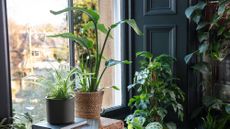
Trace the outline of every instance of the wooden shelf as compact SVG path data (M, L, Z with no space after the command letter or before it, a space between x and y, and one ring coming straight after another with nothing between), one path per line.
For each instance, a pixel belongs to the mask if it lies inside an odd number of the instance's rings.
M75 124L79 123L80 123L84 122L88 124L83 124L84 125L80 127L70 128L71 129L124 129L124 122L120 120L118 120L107 118L101 117L100 120L96 119L87 119L77 118L76 117ZM47 121L43 121L33 125L32 128L33 129L64 129L62 128L68 129L65 127L70 127L74 125L74 124L68 125L52 125L46 122Z

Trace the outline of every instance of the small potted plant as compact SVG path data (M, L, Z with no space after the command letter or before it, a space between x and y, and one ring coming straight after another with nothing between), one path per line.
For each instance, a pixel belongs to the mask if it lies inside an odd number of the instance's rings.
M133 28L138 35L142 35L142 33L137 26L135 21L133 19L123 20L117 23L113 24L109 27L107 27L103 24L98 23L100 17L98 13L93 10L76 7L67 8L59 11L50 11L55 15L70 11L77 11L87 14L90 20L87 25L83 29L87 28L93 30L96 38L97 39L93 40L88 37L82 37L78 35L75 35L71 33L64 33L51 36L52 37L59 37L66 38L70 39L83 48L86 52L88 56L84 56L84 60L80 58L78 66L80 73L75 76L77 81L76 99L76 115L83 118L99 118L101 110L103 94L105 89L100 89L100 83L103 76L106 70L110 67L121 63L125 64L129 64L131 62L124 60L126 61L120 61L112 59L106 60L105 63L104 68L100 68L102 67L101 63L103 59L104 50L108 40L111 36L111 31L119 25L119 24L126 23ZM103 43L101 43L99 43L99 37L98 33L99 31L105 34L106 36ZM111 88L118 89L116 86L111 86ZM100 44L103 46L100 48Z
M72 75L76 73L76 71L78 70L74 69L67 71L62 69L60 70L54 70L54 72L52 72L52 77L51 77L47 79L47 77L43 79L43 77L40 81L40 84L45 85L48 87L49 87L48 95L46 97L46 103L47 117L47 121L51 124L57 125L60 124L69 124L74 122L74 104L75 100L74 93L74 80L71 79Z

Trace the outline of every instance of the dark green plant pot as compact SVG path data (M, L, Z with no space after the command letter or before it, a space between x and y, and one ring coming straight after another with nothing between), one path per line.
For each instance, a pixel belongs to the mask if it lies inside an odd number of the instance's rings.
M74 104L75 98L73 97L69 99L64 100L60 100L48 99L46 96L46 101L47 117L47 121L51 124L57 125L66 124L70 124L74 122L74 116L75 112L74 111Z

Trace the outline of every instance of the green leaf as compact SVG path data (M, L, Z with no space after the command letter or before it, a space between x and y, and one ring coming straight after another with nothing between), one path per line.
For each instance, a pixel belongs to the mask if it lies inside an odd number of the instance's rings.
M206 96L202 98L204 99L202 100L204 105L209 108L212 109L222 110L221 109L221 108L223 104L224 103L220 100L216 98L210 96Z
M218 15L223 15L225 11L226 6L225 5L224 3L220 5L218 9Z
M167 110L161 107L159 107L157 111L157 113L161 118L161 120L165 120L164 119L168 112Z
M198 11L197 10L195 14L192 18L192 19L197 25L200 21L202 16L202 12Z
M230 104L228 104L225 106L225 110L230 116Z
M139 56L144 57L150 59L153 57L153 54L147 51L140 51L142 52L137 52L136 55L137 58Z
M112 25L109 27L112 29L116 28L119 24L127 23L130 27L131 25L131 27L138 35L142 36L143 34L139 28L138 27L134 19L129 19L127 20L123 20Z
M209 34L208 32L203 32L198 34L198 39L201 44L203 41L207 41L209 37L208 33Z
M186 17L190 19L196 8L193 6L188 7L185 11L185 13Z
M208 65L210 64L203 62L199 62L201 63L198 63L191 67L193 68L193 69L203 74L208 73L210 74L210 70Z
M63 33L61 34L51 35L47 37L58 37L65 38L75 41L81 45L82 46L88 49L94 48L93 47L93 42L90 40L89 40L86 38L79 37L74 35L75 34L69 33Z
M196 50L195 52L191 53L187 55L186 55L184 59L186 64L188 64L191 59L194 55L195 54L198 52Z
M158 122L152 122L148 124L145 128L146 129L163 129L163 126Z
M95 23L97 23L100 17L98 13L91 9L88 9L76 7L68 7L70 8L66 8L62 10L58 11L53 11L51 10L50 12L55 15L56 15L66 12L73 11L76 10L74 11L79 11L84 13L89 16L91 20Z
M225 26L221 26L219 30L218 28L218 35L217 33L218 36L222 35L226 28Z
M128 88L127 86L128 90L129 90L136 86L138 84L130 84L129 86L128 84Z
M119 90L121 89L117 86L113 86L111 87L115 90Z
M199 47L199 53L204 53L208 50L209 44L205 42L206 43L204 43L200 46Z
M206 5L206 3L202 1L201 1L196 4L196 5L188 7L185 12L186 17L190 19L192 16L194 12L198 10L199 12L199 10L203 10Z
M103 24L98 23L97 26L98 30L105 34L109 33L108 32L108 31L107 27ZM91 29L95 29L95 26L93 22L92 21L87 23L82 27L84 27L84 31ZM110 37L112 38L111 34Z
M196 29L196 30L200 30L208 26L210 24L206 22L200 22L202 23L198 23Z
M166 124L166 125L168 129L177 129L177 127L175 123L171 122L169 123Z
M111 59L107 61L106 60L105 65L106 67L110 67L115 65L123 63L124 64L131 64L131 62L126 60L124 61L120 61L112 59Z

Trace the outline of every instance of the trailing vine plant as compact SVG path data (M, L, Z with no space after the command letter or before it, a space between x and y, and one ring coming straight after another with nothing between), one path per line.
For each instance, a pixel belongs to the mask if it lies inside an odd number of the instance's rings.
M198 63L191 67L195 70L201 73L203 79L202 83L204 95L213 95L213 85L215 82L215 74L216 72L215 67L217 63L223 61L225 58L230 52L230 13L229 0L220 0L213 3L213 1L205 0L207 1L201 1L196 4L196 5L188 7L185 12L187 18L191 20L191 21L197 25L196 29L199 45L198 49L189 54L185 57L185 62L188 63L194 55L199 55L198 58Z

